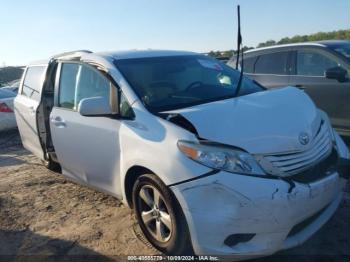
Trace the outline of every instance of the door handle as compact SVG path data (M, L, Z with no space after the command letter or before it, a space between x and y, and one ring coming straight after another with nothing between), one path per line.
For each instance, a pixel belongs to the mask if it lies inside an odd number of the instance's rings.
M64 128L66 126L65 122L61 117L57 116L58 117L52 117L51 119L51 123L60 128Z

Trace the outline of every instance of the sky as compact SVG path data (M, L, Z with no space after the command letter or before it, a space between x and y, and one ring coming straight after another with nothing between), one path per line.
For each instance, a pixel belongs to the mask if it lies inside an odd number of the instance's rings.
M243 44L249 46L255 46L259 43L270 39L277 40L287 36L345 29L350 29L350 19L349 15L350 5L350 0L194 0L45 0L0 0L0 66L7 65L24 65L31 61L47 58L55 54L67 51L83 49L94 51L104 51L138 49L164 49L187 50L202 52L207 52L211 50L224 50L235 49L236 45L237 24L236 5L241 4L241 16Z

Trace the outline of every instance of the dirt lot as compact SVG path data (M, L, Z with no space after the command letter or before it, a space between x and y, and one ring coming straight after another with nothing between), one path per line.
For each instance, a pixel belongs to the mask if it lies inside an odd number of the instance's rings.
M114 198L67 181L64 177L46 170L37 159L22 148L17 132L0 133L0 260L7 255L17 256L30 255L99 255L99 258L112 259L121 259L115 255L150 255L159 254L143 238L130 210ZM286 251L263 260L268 261L292 260L296 259L304 261L317 260L316 255L327 255L328 260L345 260L350 257L350 197L348 185L343 202L335 215L327 225L311 239L300 247ZM39 258L46 258L43 256L35 256Z

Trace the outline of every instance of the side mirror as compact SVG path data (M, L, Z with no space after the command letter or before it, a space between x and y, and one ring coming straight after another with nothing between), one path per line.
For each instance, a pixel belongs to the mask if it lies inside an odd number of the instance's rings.
M343 68L339 66L331 68L330 68L326 70L325 75L326 78L331 79L335 79L339 81L340 82L345 82L347 80L348 76L348 71Z
M78 112L83 116L101 116L112 115L112 109L111 111L110 105L107 99L103 97L92 97L90 98L85 98L80 101L78 107Z

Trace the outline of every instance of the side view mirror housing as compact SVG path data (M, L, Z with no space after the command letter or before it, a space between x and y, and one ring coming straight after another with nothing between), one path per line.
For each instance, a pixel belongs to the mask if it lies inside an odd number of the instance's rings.
M113 113L110 107L110 105L107 99L103 97L91 97L89 98L85 98L80 101L78 107L78 112L83 116L103 116L112 115Z
M339 66L331 68L330 68L326 70L325 75L326 78L331 79L335 79L339 81L340 82L345 82L347 80L348 76L348 71L343 68Z

